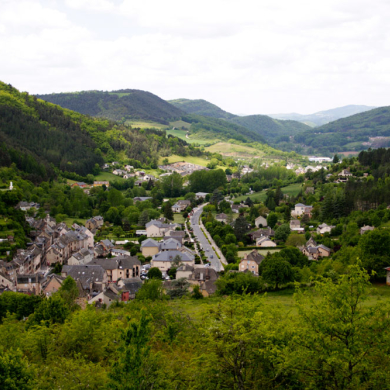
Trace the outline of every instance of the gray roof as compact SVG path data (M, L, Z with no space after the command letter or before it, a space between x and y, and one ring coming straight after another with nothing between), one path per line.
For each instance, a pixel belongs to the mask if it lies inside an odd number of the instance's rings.
M150 238L147 239L141 242L141 248L146 247L159 247L159 242L156 241Z
M61 272L67 275L72 277L75 281L79 280L81 282L83 289L90 289L90 283L102 283L104 279L105 275L105 270L99 265L64 265Z
M134 266L141 265L141 262L139 261L137 256L118 256L116 257L104 259L104 258L99 259L95 259L88 263L87 265L96 265L100 266L104 269L106 270L121 269L132 269L133 267Z
M160 252L153 256L152 261L173 261L173 260L176 256L180 257L182 262L190 262L194 260L194 256L189 255L191 254L181 252L177 250L170 250L166 251Z
M257 250L254 250L247 255L247 259L255 261L258 266L261 263L264 258L265 257L260 254L259 254Z
M121 281L123 284L123 286L119 288L123 291L124 290L130 291L129 292L132 294L136 294L138 291L142 286L142 282L140 278L136 277L134 278L129 278L121 279Z
M168 239L161 241L159 247L160 250L173 250L177 249L183 245L177 240L173 238L168 238Z
M195 268L192 274L189 279L192 280L210 280L214 281L217 280L218 276L217 272L212 268L210 267L207 267L203 268Z
M194 269L194 267L187 264L185 264L181 265L181 266L177 268L177 271L188 272L192 272Z
M141 201L141 202L152 199L154 198L150 197L135 197L134 196L133 201Z

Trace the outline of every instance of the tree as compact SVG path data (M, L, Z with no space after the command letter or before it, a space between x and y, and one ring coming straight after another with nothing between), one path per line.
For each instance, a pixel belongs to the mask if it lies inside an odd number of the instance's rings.
M158 370L159 366L158 362L159 354L152 353L149 342L152 334L150 324L151 318L147 317L143 310L139 321L132 321L127 328L121 335L121 345L119 349L119 358L112 366L111 372L109 374L109 383L107 388L117 390L143 390L155 388L159 388L163 381Z
M273 212L271 212L267 217L267 223L269 227L274 228L278 220L277 214Z
M191 297L198 300L198 299L202 299L204 298L201 292L200 293L200 289L199 285L194 285L191 295Z
M148 278L151 279L162 279L162 273L160 269L156 267L153 267L149 269L148 274Z
M42 300L40 304L32 315L28 318L28 325L41 325L42 323L47 326L56 323L63 324L70 313L68 306L59 294L55 294L47 299Z
M249 197L248 196L244 203L250 207L252 207L254 203L253 202L251 198Z
M168 295L172 298L179 298L187 294L190 285L188 282L186 278L179 278L179 279L171 281L171 285L167 292Z
M145 226L149 221L149 214L148 210L143 210L141 214L138 221L139 226Z
M7 351L1 350L0 353L0 388L3 390L28 390L34 388L34 381L33 383L34 373L28 363L24 358L20 350L11 350Z
M245 235L249 230L248 226L248 222L243 215L241 215L235 220L234 225L234 233L236 236L238 241L242 241L245 236Z
M77 285L75 281L71 276L67 276L63 282L61 286L58 291L59 294L64 301L68 308L68 309L72 311L79 307L75 302L79 295L79 291Z
M150 300L154 301L157 300L161 300L164 298L164 294L163 287L161 279L153 278L148 280L142 285L141 289L137 291L136 298L138 300Z
M388 331L390 323L389 310L389 303L379 302L373 305L364 304L368 297L368 293L371 287L368 273L358 265L349 266L347 274L340 276L339 282L335 284L332 280L317 281L315 285L315 293L299 291L296 297L298 312L298 317L294 335L294 349L284 350L286 367L304 379L306 388L337 389L360 389L379 388L383 387L383 379L387 378L388 364L388 357L387 353L389 344Z
M279 226L275 232L275 240L280 241L286 241L291 231L289 226L288 224L284 224L280 226Z
M210 198L210 202L213 203L217 204L224 199L224 198L222 193L217 187L213 192Z
M271 256L267 255L260 265L259 270L264 281L269 284L274 285L277 290L279 286L287 283L293 281L293 274L292 269L290 263L277 253Z
M297 247L305 245L306 241L307 241L305 235L296 233L291 233L288 237L286 241L286 245L291 246ZM310 233L309 234L310 236Z
M169 220L173 220L174 218L174 214L172 210L172 206L170 202L171 201L166 201L164 207L164 217Z
M335 164L339 163L339 158L337 154L335 154L333 158L333 163Z

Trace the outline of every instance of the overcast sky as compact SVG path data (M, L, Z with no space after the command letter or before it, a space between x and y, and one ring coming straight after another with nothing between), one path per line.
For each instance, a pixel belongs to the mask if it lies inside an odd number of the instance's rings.
M150 91L165 99L186 98L207 100L230 112L238 114L263 114L296 112L305 114L350 104L381 106L390 105L390 0L199 0L195 1L173 0L0 0L0 80L31 93L45 93L88 90L140 89Z

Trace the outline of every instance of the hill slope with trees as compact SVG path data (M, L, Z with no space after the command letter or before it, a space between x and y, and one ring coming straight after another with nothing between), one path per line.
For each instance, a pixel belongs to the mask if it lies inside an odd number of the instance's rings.
M366 149L370 147L377 147L381 146L386 147L390 145L390 138L374 139L374 137L390 137L390 107L381 107L372 110L335 121L317 128L314 130L305 131L294 136L295 143L301 144L310 148L315 152L327 154L353 150L358 151Z
M187 113L192 114L196 114L215 118L220 119L231 119L237 116L223 110L217 106L205 100L201 99L193 99L195 100L187 99L177 99L168 101L171 104Z
M144 91L131 89L126 89L108 92L106 91L86 91L70 93L62 93L41 95L37 95L37 97L44 100L81 113L87 115L98 117L103 117L114 120L133 119L141 119L154 121L159 123L166 124L171 120L179 119L183 112L152 93Z

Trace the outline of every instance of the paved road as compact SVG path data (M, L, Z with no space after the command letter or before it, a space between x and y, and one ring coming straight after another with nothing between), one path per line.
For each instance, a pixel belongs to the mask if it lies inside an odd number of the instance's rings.
M190 219L191 224L194 234L197 238L198 242L203 249L206 256L212 265L209 265L217 271L223 270L221 263L212 247L209 243L207 239L199 226L199 218L202 213L204 205L202 205L195 209L193 214Z

